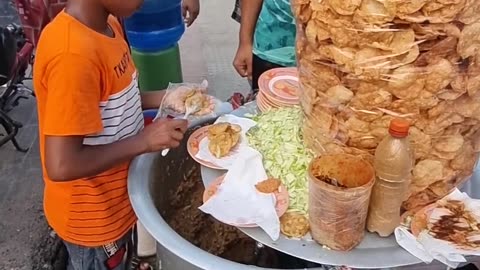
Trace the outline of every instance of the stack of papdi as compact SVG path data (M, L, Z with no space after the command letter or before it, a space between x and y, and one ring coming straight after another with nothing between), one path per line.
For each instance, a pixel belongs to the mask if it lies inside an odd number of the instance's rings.
M239 143L240 137L241 128L239 125L227 123L218 123L213 125L208 128L209 150L216 158L221 158L229 154L232 149Z
M302 89L300 99L305 118L303 133L306 144L318 154L347 153L370 158L379 142L386 136L390 120L395 117L404 117L412 123L410 139L413 143L415 155L415 164L409 198L403 203L404 209L412 209L438 200L464 181L473 171L480 148L480 0L473 0L292 0L298 28L297 48L300 82Z

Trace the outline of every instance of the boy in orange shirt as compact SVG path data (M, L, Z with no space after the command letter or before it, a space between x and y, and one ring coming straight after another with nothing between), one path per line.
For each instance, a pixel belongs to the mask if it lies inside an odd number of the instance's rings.
M123 261L136 219L127 194L127 175L130 160L140 154L179 146L187 126L186 120L159 120L143 129L143 119L142 108L158 108L163 96L163 92L140 94L137 84L137 76L121 26L115 17L128 17L142 4L143 0L72 0L43 31L37 48L34 69L34 85L38 100L40 147L45 184L44 199L44 211L49 224L64 241L70 256L69 269L78 270L99 270L124 269Z

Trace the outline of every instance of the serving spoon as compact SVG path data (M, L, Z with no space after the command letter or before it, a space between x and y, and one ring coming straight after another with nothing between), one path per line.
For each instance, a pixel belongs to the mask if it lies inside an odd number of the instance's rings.
M181 118L185 120L192 114L198 112L201 108L201 104L200 104L196 102L191 102L186 108L185 115ZM162 156L166 156L168 153L170 149L168 148L163 150L162 150L161 154Z

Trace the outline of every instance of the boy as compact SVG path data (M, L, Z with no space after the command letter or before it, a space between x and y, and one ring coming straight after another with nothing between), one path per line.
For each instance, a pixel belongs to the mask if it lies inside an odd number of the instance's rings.
M127 251L132 228L136 221L127 193L127 174L130 160L140 154L179 146L187 127L186 120L159 120L143 129L142 108L158 108L163 96L163 92L153 92L141 95L137 86L137 75L120 25L116 17L128 17L142 4L143 0L72 0L43 31L38 45L34 67L34 85L38 100L40 147L45 184L44 207L46 217L50 225L64 241L70 256L69 269L78 270L99 270L124 269L123 260Z
M296 65L295 54L295 36L296 32L295 21L291 8L289 0L242 0L240 8L241 12L241 23L239 37L239 46L233 64L237 72L243 77L247 77L252 80L252 88L255 92L258 88L258 79L261 74L266 71L273 68L286 66L290 67Z

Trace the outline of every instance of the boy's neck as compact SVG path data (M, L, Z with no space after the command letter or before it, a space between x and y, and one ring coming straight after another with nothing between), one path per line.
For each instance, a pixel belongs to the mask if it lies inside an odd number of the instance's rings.
M72 16L85 25L90 28L102 34L107 35L111 35L111 31L108 25L108 19L109 13L101 5L96 5L97 1L68 1L67 6L66 4L65 12Z

